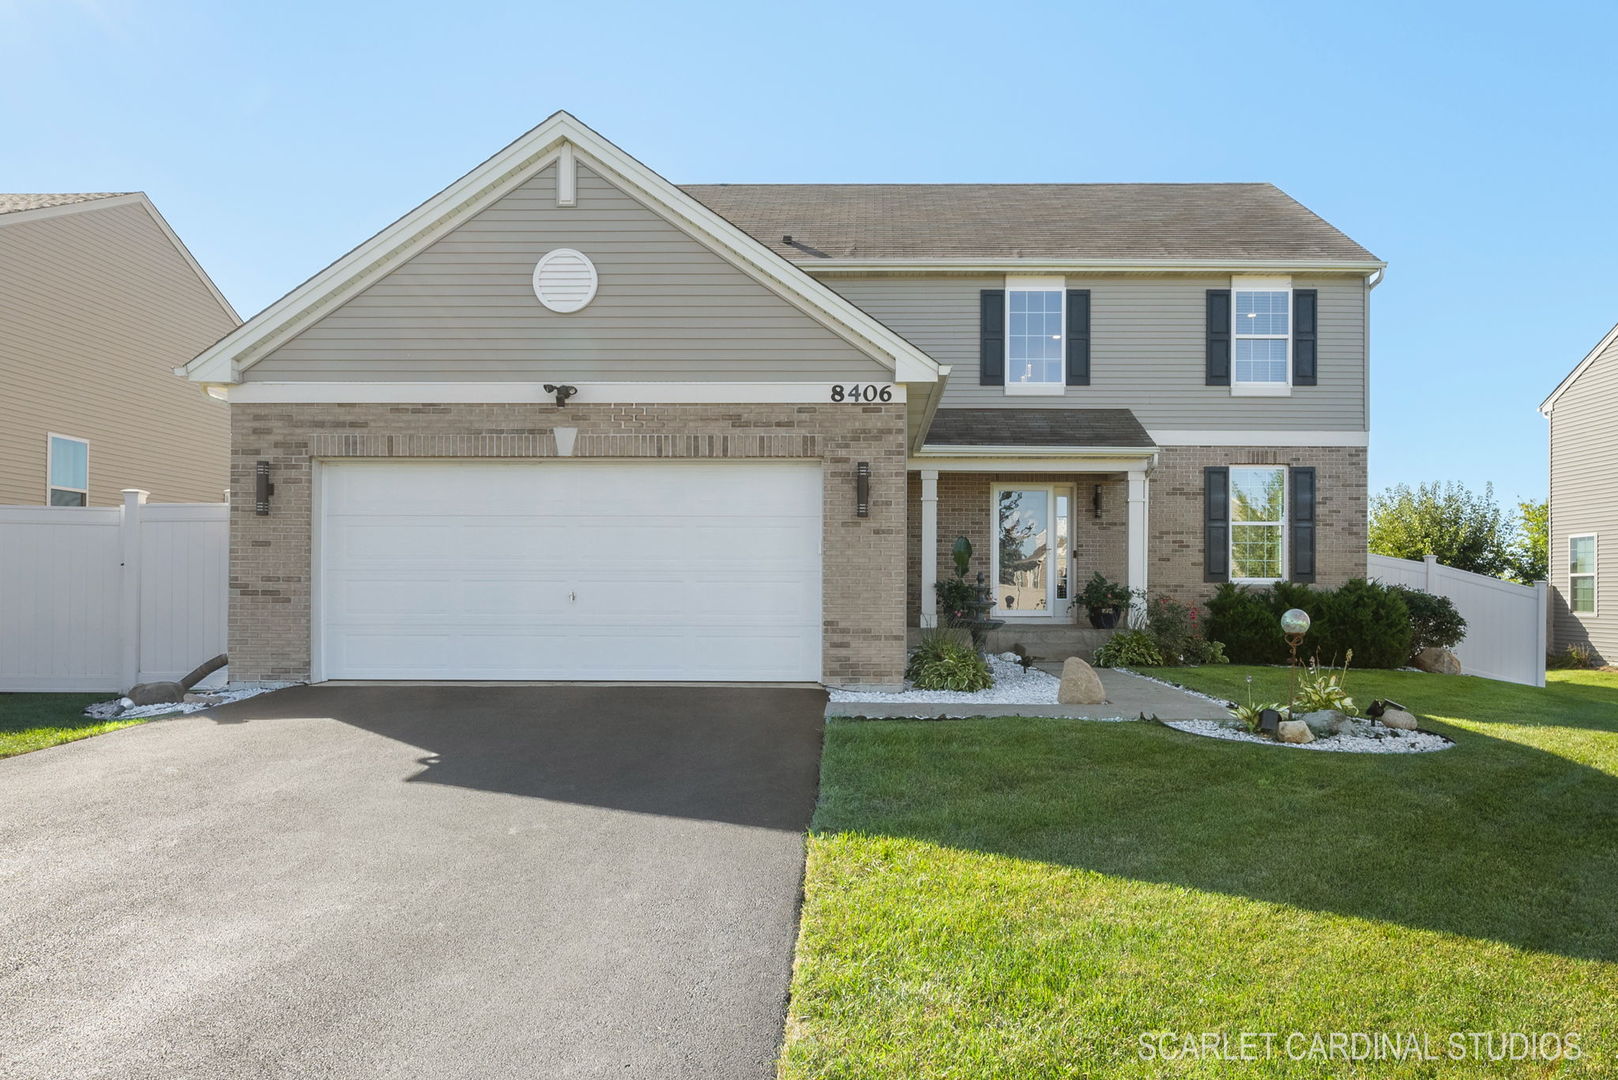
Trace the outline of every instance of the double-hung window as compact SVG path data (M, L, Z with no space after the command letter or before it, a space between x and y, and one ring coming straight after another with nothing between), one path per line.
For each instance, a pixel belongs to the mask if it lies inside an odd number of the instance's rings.
M1233 393L1288 393L1290 388L1292 314L1292 296L1290 278L1236 277L1232 281Z
M1280 466L1230 466L1229 471L1230 550L1230 579L1237 582L1264 583L1279 581L1286 576L1287 468Z
M88 492L88 441L76 438L51 434L48 437L48 505L86 507Z
M1007 279L1006 300L1006 359L1005 390L1007 394L1060 394L1064 392L1066 379L1066 299L1064 278L1012 277Z
M1569 578L1568 601L1571 612L1578 614L1595 614L1597 610L1596 570L1597 566L1597 536L1593 534L1569 536Z

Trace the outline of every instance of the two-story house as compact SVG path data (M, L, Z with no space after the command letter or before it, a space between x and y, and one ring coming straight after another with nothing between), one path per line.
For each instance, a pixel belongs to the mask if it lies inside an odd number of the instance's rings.
M174 379L172 370L240 324L236 313L143 192L0 194L0 505L116 506L122 489L143 488L157 502L218 502L228 481L228 411L224 403Z
M231 668L240 678L807 680L878 686L900 683L908 628L936 618L933 587L956 536L968 536L1001 618L1047 627L1072 623L1074 589L1093 571L1192 601L1223 581L1340 581L1363 573L1365 550L1368 296L1384 264L1271 185L733 185L676 187L565 113L558 113L197 357L187 376L230 397L233 423Z
M1611 557L1611 542L1618 534L1618 331L1616 325L1573 369L1539 407L1549 422L1548 572L1552 606L1549 634L1553 650L1576 646L1589 650L1594 663L1618 663L1618 605L1603 591L1602 564Z

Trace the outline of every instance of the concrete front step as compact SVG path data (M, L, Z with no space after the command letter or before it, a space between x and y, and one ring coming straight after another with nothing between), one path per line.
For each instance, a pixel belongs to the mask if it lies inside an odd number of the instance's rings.
M1118 630L1112 629L1098 629L1070 624L1033 624L1019 625L1012 623L989 633L987 643L988 650L995 653L1011 651L1014 645L1021 644L1034 659L1059 661L1071 656L1077 656L1088 661L1092 659L1095 651ZM909 645L913 647L925 631L912 627L909 631Z

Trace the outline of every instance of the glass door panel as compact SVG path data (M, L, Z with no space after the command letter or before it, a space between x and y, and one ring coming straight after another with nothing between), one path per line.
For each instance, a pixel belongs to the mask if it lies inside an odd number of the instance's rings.
M995 613L997 617L1050 614L1052 603L1051 549L1053 538L1053 491L1048 487L1000 487L995 491Z

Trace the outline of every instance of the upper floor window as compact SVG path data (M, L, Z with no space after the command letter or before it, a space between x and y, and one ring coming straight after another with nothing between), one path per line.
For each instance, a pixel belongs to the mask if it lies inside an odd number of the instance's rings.
M88 493L88 441L52 434L48 436L48 498L50 506L86 506Z
M1577 614L1595 614L1597 609L1596 575L1597 541L1596 534L1573 536L1569 537L1569 585L1568 598L1570 610Z
M1237 582L1275 582L1285 577L1285 554L1287 469L1279 466L1230 466L1229 471L1230 553L1230 579Z
M1232 310L1233 316L1234 388L1283 388L1289 385L1292 295L1288 279L1237 278L1233 282Z
M1006 393L1062 393L1066 382L1066 319L1064 282L1062 278L1012 278L1007 280Z

